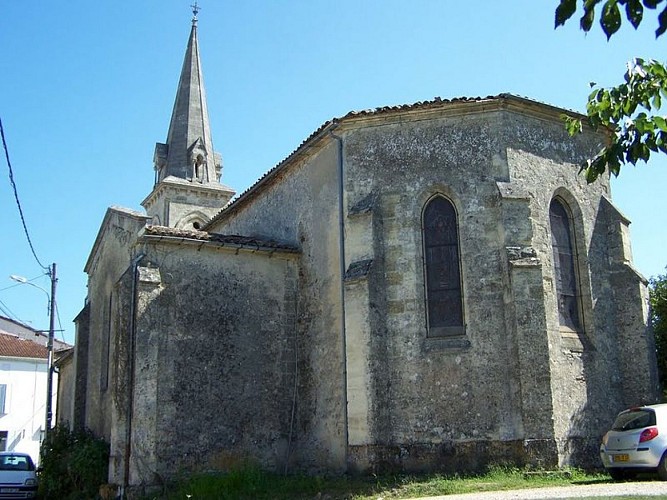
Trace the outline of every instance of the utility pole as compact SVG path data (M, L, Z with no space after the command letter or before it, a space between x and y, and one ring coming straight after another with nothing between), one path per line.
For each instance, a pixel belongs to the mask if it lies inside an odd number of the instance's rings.
M47 383L46 406L45 431L44 436L46 438L51 429L52 417L52 405L53 373L53 349L55 326L56 302L56 286L57 282L56 271L56 264L53 263L49 272L51 283L50 306L50 322L47 347Z
M51 281L51 288L50 293L43 288L31 282L24 277L16 275L10 275L11 279L20 283L29 285L40 290L46 294L49 300L49 320L50 324L48 333L47 352L47 387L45 409L45 418L44 439L46 437L51 428L52 418L53 364L53 349L55 328L56 306L56 285L57 281L56 272L56 265L54 262L48 269L47 273Z

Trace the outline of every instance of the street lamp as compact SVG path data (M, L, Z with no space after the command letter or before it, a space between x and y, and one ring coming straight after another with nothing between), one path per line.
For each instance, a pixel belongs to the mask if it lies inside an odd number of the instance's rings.
M45 426L44 435L45 439L51 429L52 415L52 399L53 377L53 349L55 326L55 298L57 278L56 277L56 265L54 262L49 269L48 274L51 281L51 293L39 286L29 281L25 277L14 275L9 276L11 279L20 283L32 286L46 293L49 299L49 317L50 323L48 335L47 350L47 382L46 405Z

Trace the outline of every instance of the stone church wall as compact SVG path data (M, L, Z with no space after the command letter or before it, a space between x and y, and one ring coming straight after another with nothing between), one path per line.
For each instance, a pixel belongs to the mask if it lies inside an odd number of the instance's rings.
M90 334L89 326L90 312L89 304L86 304L75 320L76 329L75 331L76 337L74 359L75 380L74 385L74 402L72 420L70 424L70 428L75 429L86 427L86 406L88 371L88 358Z
M507 120L508 130L512 131L512 140L507 150L507 160L510 172L510 184L522 185L522 192L527 193L526 204L530 211L531 243L541 267L540 283L534 282L535 287L541 286L540 295L545 308L546 343L544 347L548 358L543 366L548 377L552 424L560 465L595 466L599 439L605 428L600 421L601 417L616 414L613 400L605 390L611 361L604 351L598 352L597 347L610 340L617 334L614 326L600 324L612 302L613 294L597 291L595 286L609 281L608 259L596 255L594 249L608 244L608 234L595 232L595 224L606 224L605 215L600 212L600 205L609 191L609 181L606 177L589 186L577 172L580 160L594 153L595 141L586 150L586 145L560 137L563 133L558 122L543 122L539 128L529 121L510 115ZM554 197L561 199L571 212L580 300L580 313L584 330L578 334L564 330L559 326L557 300L555 294L554 269L549 210L549 205ZM528 380L521 382L525 392L532 390Z
M627 385L637 394L653 394L646 376L635 377L626 369L609 398L607 376L630 354L617 346L623 335L638 338L633 353L647 351L641 277L631 271L614 274L605 249L614 237L627 240L627 223L611 210L603 211L609 191L608 179L589 186L578 172L578 163L597 149L601 138L589 135L570 139L556 117L512 110L395 121L374 118L368 125L361 120L334 132L343 138L344 267L348 276L340 292L336 207L337 168L336 139L330 136L327 147L302 162L296 161L217 224L215 231L281 239L301 245L299 331L304 340L300 354L299 416L304 453L298 461L330 467L341 456L353 469L478 469L488 462L526 463L543 466L574 463L588 466L595 458L594 449L610 415L629 403ZM424 205L434 195L446 196L455 206L458 216L466 335L453 338L428 337L426 321L421 220ZM555 195L566 202L573 215L584 331L581 335L561 332L554 292L549 206ZM635 290L634 324L623 333L617 325L619 306L611 279L623 274L623 286ZM327 461L319 451L344 431L349 449L331 452ZM345 319L344 338L339 338L338 308ZM347 402L347 413L339 404L343 397Z
M77 352L77 361L87 368L87 375L84 387L86 392L85 403L85 425L98 435L109 441L111 434L112 396L111 385L116 375L112 361L115 355L113 339L115 335L112 311L114 307L114 301L120 296L117 287L119 281L130 265L133 257L133 245L137 234L147 218L135 212L110 207L107 212L86 270L89 275L88 290L88 306L90 311L81 334L86 335L86 339L78 338L77 342L87 347L87 353Z
M296 266L294 256L229 249L202 248L198 245L142 244L144 256L137 270L137 294L134 349L134 389L132 395L131 463L130 472L131 484L156 482L156 478L168 479L184 470L218 470L241 464L246 460L281 472L295 450L296 424L294 414L296 363ZM122 468L118 467L114 478L122 484ZM121 435L116 447L123 449ZM127 421L116 424L124 429Z
M299 296L297 333L299 340L299 388L297 404L298 430L294 456L295 467L304 470L345 471L345 388L343 346L341 331L340 281L338 197L337 150L333 143L322 150L314 151L303 160L297 161L251 196L248 203L242 204L219 222L211 231L227 234L240 234L268 239L273 239L298 246L301 250L298 281Z
M86 425L111 441L110 480L123 485L129 471L131 484L154 484L182 470L225 469L248 459L272 470L317 472L423 470L476 471L491 463L540 466L591 465L599 437L616 411L628 405L651 401L655 394L655 373L636 373L633 360L654 368L652 341L646 330L646 282L632 267L627 221L610 203L608 180L587 186L576 165L597 149L599 137L584 135L570 140L553 111L514 105L461 114L455 108L421 114L359 116L332 126L334 134L321 134L219 215L209 232L275 241L299 248L299 253L245 247L231 248L208 240L140 231L147 217L115 209L109 210L86 269L90 276L90 314L81 320L81 332L87 334ZM463 334L448 337L429 335L426 313L422 217L425 204L437 194L450 200L457 214L464 320ZM556 197L566 204L572 216L583 331L566 331L559 325L548 205Z
M512 342L505 327L504 293L507 287L500 223L500 207L495 180L507 176L502 160L501 120L499 115L472 116L394 123L350 131L345 136L347 210L369 195L376 197L372 213L375 228L381 225L372 243L375 271L369 275L370 302L377 311L371 343L371 385L369 406L371 414L370 447L356 449L361 467L383 461L387 467L412 468L447 467L447 454L455 452L454 442L494 442L521 438L519 396L516 384L498 382L517 380ZM425 202L435 194L443 194L452 201L458 213L466 327L466 336L455 339L428 338L426 332L421 231L421 214ZM458 451L457 466L464 467L472 455ZM506 450L490 451L485 457L502 455ZM480 464L468 463L471 469Z
M543 289L548 335L554 428L561 464L595 465L600 436L606 431L618 411L629 406L656 401L655 378L651 373L652 362L646 357L652 352L650 335L647 329L645 281L631 266L630 244L627 229L629 223L609 202L610 190L608 177L590 185L585 183L580 175L572 175L573 165L595 152L574 141L560 140L560 123L545 123L540 127L511 115L507 121L507 129L515 133L507 154L512 182L520 183L530 195L531 220L533 227L533 246L543 266ZM571 209L581 304L583 331L578 336L564 330L558 325L557 305L554 290L554 269L548 213L549 204L556 195ZM645 368L641 370L618 370L624 359L633 359ZM634 354L624 337L636 338L641 346ZM618 245L622 250L615 255L609 251ZM626 383L634 389L624 392L621 388ZM617 278L619 268L625 269L621 279ZM629 291L618 294L622 288Z
M608 190L607 180L588 186L578 172L577 164L598 146L592 137L567 138L560 121L517 113L499 112L410 122L378 124L352 129L345 134L346 204L349 213L364 199L375 199L368 231L373 231L373 242L362 241L355 253L372 257L374 269L368 276L368 300L373 320L369 351L368 402L369 430L365 445L353 446L352 459L361 469L375 464L403 468L435 467L455 470L480 467L467 448L483 446L485 460L531 463L538 455L545 466L585 458L608 422L603 419L628 401L617 392L610 399L606 375L614 372L617 329L607 319L616 306L608 284L611 277L608 259L596 253L607 243L607 232L596 232L596 225L609 225L599 208ZM453 202L458 214L466 334L460 338L429 338L427 334L422 256L421 212L427 200L439 193ZM582 309L585 317L585 338L568 338L559 331L552 279L552 254L548 210L553 196L563 196L573 209L578 241ZM513 248L526 248L527 256L517 261L507 253ZM643 336L641 319L634 324L634 335ZM349 216L348 225L359 225L358 217ZM627 278L637 286L640 280L636 275ZM346 240L346 247L355 247L355 242Z

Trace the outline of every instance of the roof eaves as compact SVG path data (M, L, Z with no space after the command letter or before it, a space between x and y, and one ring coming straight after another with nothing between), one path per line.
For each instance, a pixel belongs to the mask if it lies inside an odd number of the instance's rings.
M235 235L225 235L196 230L171 228L162 226L155 226L147 225L139 235L140 240L147 242L151 241L172 244L180 244L215 247L256 252L295 254L300 253L299 249L291 245L273 241Z
M251 199L253 195L271 182L283 168L302 157L306 153L316 146L326 135L330 131L334 130L338 125L340 120L335 118L326 122L322 125L309 136L289 155L283 160L264 174L264 175L225 207L208 222L203 227L204 230L208 230L221 220L237 211L247 200Z
M410 112L418 112L426 110L441 110L447 108L457 109L468 108L472 106L487 106L492 104L502 108L508 106L536 111L543 115L548 114L550 118L558 118L564 114L579 118L585 118L585 115L575 111L561 108L542 102L508 93L501 93L496 95L481 97L464 97L448 99L436 97L431 100L417 102L410 104L387 106L358 111L351 111L341 117L332 119L324 123L307 138L287 157L271 169L249 188L226 206L202 228L207 231L217 223L232 215L236 212L259 191L270 183L282 170L302 156L313 147L331 131L339 126L362 120L383 117Z

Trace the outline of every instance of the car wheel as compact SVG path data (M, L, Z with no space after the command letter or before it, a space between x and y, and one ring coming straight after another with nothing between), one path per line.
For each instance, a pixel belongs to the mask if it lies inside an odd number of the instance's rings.
M659 476L661 480L666 481L667 481L667 452L665 452L662 457L658 466L658 470L657 471Z

